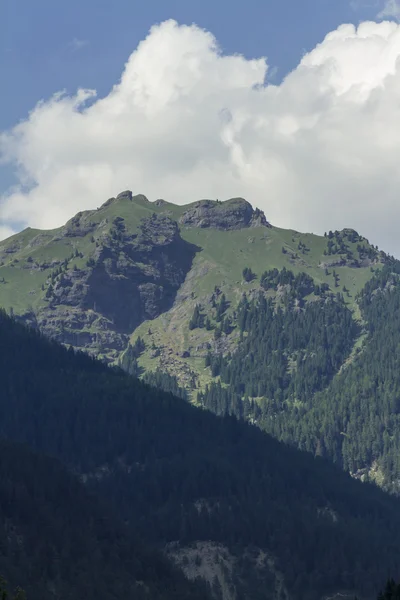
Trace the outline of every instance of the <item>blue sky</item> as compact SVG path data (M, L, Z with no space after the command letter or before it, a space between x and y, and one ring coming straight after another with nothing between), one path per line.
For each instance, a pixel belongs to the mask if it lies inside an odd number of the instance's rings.
M226 54L241 53L248 58L267 56L270 66L278 68L278 77L282 76L297 65L304 52L311 49L324 38L325 34L345 22L356 22L374 17L378 11L373 0L354 10L349 0L145 0L139 2L133 0L0 0L0 68L2 87L0 118L0 130L10 127L26 115L40 99L45 99L58 90L73 92L80 86L98 90L99 95L104 95L119 78L125 62L153 24L172 18L183 24L195 23L213 33Z

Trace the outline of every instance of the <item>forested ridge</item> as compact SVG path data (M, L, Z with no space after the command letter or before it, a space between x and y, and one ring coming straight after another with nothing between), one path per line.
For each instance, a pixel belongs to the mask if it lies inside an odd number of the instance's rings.
M400 551L400 505L398 500L373 487L354 480L328 462L279 443L255 427L228 416L221 418L130 377L118 369L110 369L85 355L77 354L43 338L35 331L26 329L2 313L0 317L0 374L2 385L0 400L1 437L28 444L37 451L57 457L80 477L81 481L121 518L130 532L161 548L168 542L178 540L184 545L200 540L212 540L226 546L239 557L245 548L262 548L273 556L291 597L312 599L340 589L372 597L388 573L397 576ZM273 582L267 579L258 587L251 586L250 570L243 567L238 585L239 597L254 598L274 596Z
M307 430L315 431L324 452L349 470L356 471L377 461L385 476L384 487L399 492L400 457L400 383L399 379L400 365L399 345L400 341L400 263L396 261L393 265L386 267L367 284L360 296L359 303L368 336L357 358L332 384L323 394L317 395L303 424L300 419L297 434L300 443L312 448Z
M177 598L199 600L206 598L206 592L199 586L192 585L157 552L147 547L136 536L132 536L125 527L107 508L55 459L35 453L19 443L0 441L0 573L7 578L11 587L21 586L26 592L29 600L53 600L58 597L67 600L79 598L90 600L118 600L122 598L138 600L170 600ZM6 597L0 584L0 598Z
M235 324L241 333L237 351L223 355L210 351L205 362L216 379L198 398L199 403L218 414L233 414L240 418L248 419L276 437L320 456L325 456L352 473L363 473L364 478L372 477L385 488L394 491L400 491L400 402L400 354L400 262L392 260L372 277L357 298L361 319L357 321L347 306L344 295L340 293L316 300L301 302L303 295L293 284L296 278L285 275L284 282L290 286L280 302L275 298L267 298L261 293L250 301L245 294L237 307ZM278 285L283 273L268 273L263 277L267 285Z
M324 388L341 366L351 349L359 329L343 300L326 299L322 307L320 302L309 303L305 309L297 311L278 307L273 299L266 299L261 293L258 298L249 303L245 295L238 307L237 319L241 334L246 333L242 338L237 351L227 356L209 354L205 364L211 366L213 376L220 375L222 381L229 384L232 390L242 396L272 398L278 403L289 398L303 401L316 391Z

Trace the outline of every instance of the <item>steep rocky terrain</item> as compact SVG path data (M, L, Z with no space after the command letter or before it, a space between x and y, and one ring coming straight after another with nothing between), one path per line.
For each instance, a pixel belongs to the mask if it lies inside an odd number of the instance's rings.
M177 292L191 268L197 248L181 238L177 223L167 215L146 211L141 219L135 212L135 203L149 204L142 196L133 200L130 191L106 202L100 210L79 213L63 227L53 232L44 233L28 230L4 243L1 249L2 288L14 313L19 314L26 323L37 327L46 334L62 343L78 347L113 360L127 347L129 336L141 322L155 318L172 306ZM126 209L126 203L132 212L129 224L119 212L119 208Z
M145 340L145 350L138 361L143 369L153 371L159 367L177 377L182 385L192 384L202 387L209 380L202 365L210 345L215 345L212 330L190 330L188 326L196 305L212 320L212 303L223 293L234 308L244 291L253 294L260 288L260 275L268 268L285 266L296 273L306 271L317 281L326 284L334 294L338 285L333 275L334 269L342 288L348 289L348 302L353 305L355 295L371 276L371 267L379 266L386 258L350 229L342 233L342 247L326 238L271 227L263 213L241 198L224 202L204 200L185 206L176 206L161 200L151 203L142 195L134 196L128 191L106 201L99 209L78 214L63 227L47 232L28 229L0 243L0 305L29 324L37 327L47 335L61 342L87 351L110 362L117 362L128 346L140 336ZM219 340L218 347L227 351L236 345L234 333L230 339ZM255 276L246 282L242 274L244 268L250 268Z

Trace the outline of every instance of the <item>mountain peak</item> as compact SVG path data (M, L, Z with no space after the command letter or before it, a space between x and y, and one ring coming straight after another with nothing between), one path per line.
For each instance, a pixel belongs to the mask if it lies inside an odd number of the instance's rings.
M126 190L121 192L115 197L109 198L106 202L102 204L101 208L106 208L112 204L118 202L125 201L142 204L146 204L150 202L144 194L138 194L134 196L131 190Z
M242 198L233 198L223 202L216 200L201 200L191 205L182 215L179 220L180 224L191 227L208 228L213 228L225 230L235 230L250 227L257 227L261 226L270 227L263 212L258 209L254 209L249 202Z
M128 190L125 190L117 195L117 199L124 199L126 198L132 201L133 197L132 191Z

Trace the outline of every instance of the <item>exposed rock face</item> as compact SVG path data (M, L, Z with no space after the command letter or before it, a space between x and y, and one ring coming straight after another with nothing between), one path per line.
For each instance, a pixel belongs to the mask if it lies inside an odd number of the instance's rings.
M94 230L96 226L95 224L90 222L89 217L95 211L86 211L84 212L80 212L67 222L67 224L62 228L61 233L61 237L68 237L85 236Z
M159 356L161 366L174 362L171 373L190 384L194 376L193 368L185 363L186 359L205 355L195 347L203 345L222 353L234 350L237 344L235 333L210 341L208 329L195 345L181 341L181 323L186 323L188 312L193 310L196 293L202 303L203 291L198 282L207 278L204 291L209 297L211 278L207 275L218 266L219 257L204 258L205 251L193 266L193 258L198 251L204 249L208 237L223 236L223 232L246 229L248 242L267 249L273 237L264 214L242 198L234 198L225 202L202 200L188 206L176 206L160 198L152 203L143 195L126 190L106 201L100 209L78 213L63 226L55 231L31 230L3 242L0 247L0 266L6 266L0 277L0 290L4 295L3 306L8 308L14 305L18 318L60 342L79 348L108 361L118 360L127 347L132 334L144 321L152 320L173 310L178 342L163 347L163 337L155 338L156 346L147 346L154 356ZM193 239L194 232L202 248L195 247L183 238ZM306 261L297 257L295 266L307 268ZM242 281L232 281L228 284L239 291ZM188 228L207 228L215 231L195 232ZM252 252L243 247L243 253L251 259ZM359 234L348 232L354 239ZM20 285L23 271L24 285ZM145 326L146 333L153 327Z
M180 238L178 224L164 215L154 215L150 218L142 220L138 234L130 234L125 230L124 219L116 216L111 230L103 237L92 258L84 268L67 270L58 275L49 294L47 307L39 311L37 315L27 314L25 321L37 327L47 335L65 344L70 344L96 354L100 353L112 360L127 346L129 335L145 319L153 319L171 307L177 292L191 266L197 248ZM75 229L75 235L80 235L80 228L85 229L89 226L82 223L82 215L78 215L66 225L64 235L69 235L69 231Z
M241 198L236 198L223 203L217 201L203 200L198 202L186 211L184 213L179 220L179 223L185 226L193 227L208 228L210 227L225 230L234 230L249 227L270 226L265 217L264 213L258 209L254 210L250 204L245 200Z
M133 216L138 207L147 207L152 203L143 195L134 195L128 189L106 201L101 208L105 215L100 221L96 210L80 212L55 232L39 232L31 238L26 247L33 254L42 247L60 243L72 249L69 257L49 253L39 259L23 258L19 267L30 272L46 273L46 280L40 284L42 292L35 290L43 300L35 311L31 308L19 316L23 321L62 343L79 348L110 361L116 360L127 347L131 333L144 321L154 319L171 308L178 292L192 266L193 259L198 249L181 237L179 227L207 227L225 230L269 226L263 213L253 209L246 200L238 198L223 202L202 200L186 209L177 223L172 212L157 210L169 204L160 198L154 202L155 213L137 223L128 216L131 204ZM3 261L23 250L23 239L15 239L1 248ZM121 203L121 213L117 207Z
M269 590L272 597L278 597L282 600L288 600L289 596L282 572L278 569L275 557L261 548L251 547L239 552L212 541L197 541L188 546L184 546L177 542L170 542L165 549L165 553L185 574L189 580L199 579L207 582L213 598L224 600L233 600L244 597L243 592L244 586L251 588L256 580L260 589ZM213 511L211 507L205 502L198 501L196 505L197 510L204 510ZM270 597L266 592L265 598Z
M133 196L132 191L128 190L122 192L117 195L117 199L126 198L132 201Z

